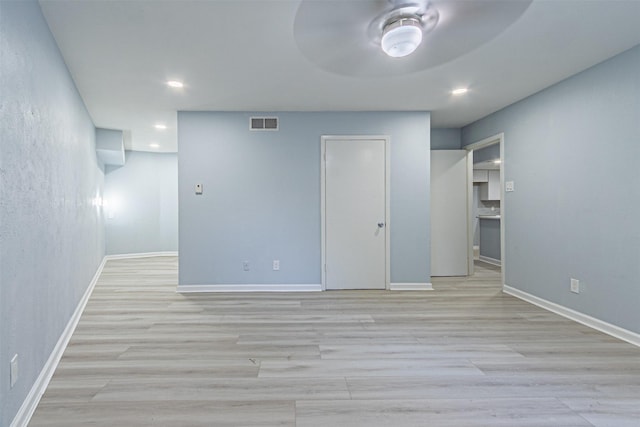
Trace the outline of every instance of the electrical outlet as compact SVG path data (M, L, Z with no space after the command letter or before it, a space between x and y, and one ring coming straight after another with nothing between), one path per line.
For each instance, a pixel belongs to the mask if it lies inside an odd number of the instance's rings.
M249 261L244 261L243 260L242 265L244 271L248 271L250 270L250 266Z
M273 269L274 271L278 271L280 269L280 265L279 260L273 260Z
M576 293L580 293L580 285L579 280L571 278L570 287L571 292Z
M10 388L13 388L16 383L18 379L18 354L15 354L11 360L10 363Z
M506 182L505 183L505 191L508 192L513 192L514 190L514 181L508 181Z

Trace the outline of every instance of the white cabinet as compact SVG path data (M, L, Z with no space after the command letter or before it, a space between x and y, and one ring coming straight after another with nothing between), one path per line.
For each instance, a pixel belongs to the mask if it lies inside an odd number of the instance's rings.
M480 200L485 201L500 201L501 190L500 177L500 170L488 170L488 182L480 184L479 192Z
M473 182L476 183L484 183L488 182L488 170L475 170L474 168L473 173Z

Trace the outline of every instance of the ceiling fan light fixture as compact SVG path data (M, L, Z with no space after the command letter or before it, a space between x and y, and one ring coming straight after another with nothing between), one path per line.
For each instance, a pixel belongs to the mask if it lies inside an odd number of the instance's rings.
M413 17L406 17L391 22L385 25L383 29L383 33L381 43L381 48L388 56L396 58L403 57L409 55L415 51L422 41L423 30L420 19Z

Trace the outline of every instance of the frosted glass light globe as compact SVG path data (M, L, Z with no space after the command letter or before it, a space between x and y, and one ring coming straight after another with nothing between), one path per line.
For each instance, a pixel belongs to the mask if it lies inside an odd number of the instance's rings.
M388 24L384 29L381 44L382 49L389 57L404 57L414 52L420 44L422 40L422 29L418 20L414 18L405 18Z

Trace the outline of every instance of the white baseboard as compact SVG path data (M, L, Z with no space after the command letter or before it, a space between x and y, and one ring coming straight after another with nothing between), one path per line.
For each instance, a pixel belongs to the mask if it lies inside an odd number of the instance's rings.
M591 328L612 336L640 347L640 334L627 330L609 323L557 304L530 294L507 285L503 285L503 292L557 314L564 317L582 324Z
M10 427L26 427L28 424L55 371L71 337L79 321L83 311L100 276L107 260L105 256L97 269L88 287L77 306L44 366L24 401L10 425Z
M139 258L157 257L166 256L178 256L178 251L164 251L162 252L154 252L140 253L118 254L108 255L104 257L108 260L122 259Z
M479 260L496 266L501 266L501 260L496 259L481 255L479 256Z
M432 283L390 283L390 291L422 291L433 290Z
M179 285L176 291L179 293L194 293L217 292L318 292L323 290L321 284L212 284L210 285Z

